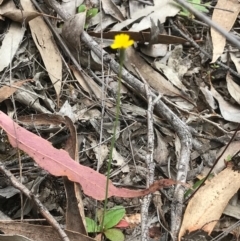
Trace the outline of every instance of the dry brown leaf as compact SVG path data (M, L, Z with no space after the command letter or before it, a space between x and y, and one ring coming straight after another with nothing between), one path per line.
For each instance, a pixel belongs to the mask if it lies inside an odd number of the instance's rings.
M12 22L7 32L6 33L1 45L0 52L0 60L1 58L0 65L0 71L1 71L9 65L15 55L24 36L25 30L20 23Z
M101 87L89 76L86 73L82 72L82 74L88 86L91 90L92 94L93 92L95 96L99 99L103 98L102 97Z
M114 31L101 33L96 31L94 32L88 32L89 35L94 37L101 38L102 35L103 39L114 39L117 34L126 34L130 36L130 39L134 40L134 41L142 43L146 43L151 41L151 33L146 31L147 32L131 31ZM186 39L179 37L171 35L162 34L158 34L156 37L155 43L170 44L182 44L186 42Z
M83 75L82 77L82 73L81 73L77 70L76 69L74 66L71 66L71 69L75 77L80 85L83 89L85 91L90 95L91 98L92 96L92 92L85 80L84 77Z
M41 17L37 17L29 22L29 24L33 39L40 53L44 63L49 76L53 84L54 88L56 92L58 102L59 104L59 95L61 90L62 78L62 63L61 56L55 42L51 32L48 27L47 25ZM22 7L27 11L35 11L35 9L32 4L30 0L21 0Z
M24 23L28 23L31 20L40 15L42 14L36 11L22 11L19 9L17 9L13 1L8 1L1 5L0 8L0 15L1 15L10 19L16 22L18 22L22 23L24 19Z
M123 15L116 5L112 0L102 0L102 6L105 13L106 14L110 15L114 18L121 22L125 19Z
M69 181L67 177L63 177L64 184L66 192L67 203L66 212L66 229L73 231L78 232L82 234L87 235L85 218L82 197L81 193L82 193L80 185L77 184L70 181ZM64 118L66 126L69 130L70 131L70 135L66 142L65 149L69 154L74 161L79 162L78 147L78 142L76 129L73 123L69 117L65 116Z
M82 71L80 74L75 68L71 68L71 71L72 69L74 75L81 86L91 97L93 93L98 99L101 99L102 95L101 88L93 79L84 72ZM108 102L108 106L112 106L109 104Z
M238 1L239 0L218 0L217 3L216 8L214 8L213 14L212 16L212 20L218 24L223 28L228 31L230 31L235 22L240 10L240 5ZM211 28L211 32L213 47L213 53L212 62L214 63L222 53L224 49L226 41L226 38L218 32L213 28ZM219 9L223 9L230 10L230 11L219 10Z
M141 49L141 52L148 56L155 57L155 58L157 57L161 57L165 56L168 50L168 45L164 44L154 44L152 45L148 44L150 45L145 45L141 46L140 51Z
M140 3L142 2L136 1L130 1L128 2L129 10L129 17L132 18L133 18L134 14L140 10L144 8L144 4Z
M154 154L153 156L155 161L159 164L166 164L169 154L169 150L168 145L165 141L164 138L159 131L155 130L156 134L156 140L157 146L155 148Z
M0 221L0 230L4 232L5 234L9 234L15 235L13 234L23 235L35 241L62 241L55 229L53 227L42 225L34 225L26 223L22 223L11 221L12 222ZM90 237L87 236L77 232L73 232L68 230L65 230L66 233L71 241L80 241L78 240L85 241L96 241Z
M180 241L182 236L184 235L186 231L192 232L196 230L201 229L210 234L217 222L221 216L226 206L233 195L237 192L240 187L240 173L229 168L225 168L220 174L215 177L208 183L199 190L190 201L185 212L181 228L179 234L178 240Z
M134 228L135 227L141 223L141 214L139 213L135 213L137 214L128 215L130 216L126 216L122 219L129 223L130 228Z
M216 101L213 96L211 92L208 88L207 86L203 87L200 87L200 91L201 90L203 95L204 95L206 101L213 110L217 109L218 107Z
M135 73L135 71L132 66L132 62L140 72L145 79L149 84L152 87L157 91L162 94L164 94L172 96L181 96L181 92L176 88L161 75L157 72L153 70L153 68L146 63L136 51L132 48L128 48L125 52L126 56L126 59L124 63L127 69L132 72Z
M104 11L101 11L95 16L89 20L88 25L90 27L96 26L93 31L100 32L104 30L109 26L112 25L118 21L110 15L104 13Z
M86 16L86 11L77 14L67 20L64 25L62 29L62 35L64 39L69 47L72 53L78 54L80 51L81 46L80 45L80 36L84 29L85 22Z
M4 86L1 88L0 89L0 103L9 97L17 90L19 89L17 87L23 86L21 85L28 81L32 81L30 80L21 80L23 81L18 81L14 83L13 82L13 86Z
M61 7L65 12L71 16L75 15L76 14L76 10L77 6L81 6L79 5L83 4L84 0L76 0L74 1L61 1Z
M21 235L16 234L14 235L10 235L0 234L0 240L3 241L10 241L8 240L13 241L35 241L31 239L29 239Z
M166 65L162 63L156 61L153 65L154 67L164 73L164 74L170 82L180 89L182 88L185 92L187 90L178 76L178 73L174 71L174 69L173 68Z
M8 18L16 22L18 22L22 23L24 20L24 23L27 23L33 19L41 15L39 12L33 11L23 11L16 9L12 11L8 11L2 14L3 16Z

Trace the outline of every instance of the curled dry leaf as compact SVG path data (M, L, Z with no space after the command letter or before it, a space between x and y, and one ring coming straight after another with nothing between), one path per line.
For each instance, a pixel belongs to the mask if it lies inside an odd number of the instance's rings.
M211 93L211 92L208 88L207 86L203 87L200 87L200 89L202 92L206 100L209 105L213 110L217 109L217 105L216 101Z

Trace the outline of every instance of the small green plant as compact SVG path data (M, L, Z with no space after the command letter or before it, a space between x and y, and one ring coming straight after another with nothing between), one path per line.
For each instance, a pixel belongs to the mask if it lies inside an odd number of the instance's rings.
M205 183L206 178L202 178L202 179L197 181L194 185L185 192L184 197L185 198L189 197L189 195L191 195L204 181ZM213 176L213 174L209 174L211 175L207 178L210 178L210 180Z
M230 155L229 154L226 158L226 162L230 162L232 160L232 156Z
M213 69L218 69L220 66L218 64L214 63L209 66Z
M116 241L124 241L124 236L120 229L114 228L119 222L125 214L125 209L121 206L116 206L109 210L107 210L109 181L110 177L110 171L113 158L113 150L115 145L117 129L119 119L120 109L120 98L122 71L123 67L125 50L134 44L134 41L129 38L131 37L127 34L117 34L114 39L113 43L111 44L111 48L119 50L119 71L117 80L118 80L117 96L116 101L116 117L114 122L113 131L113 136L112 136L107 169L107 174L105 195L104 206L103 210L97 211L97 223L93 220L89 218L86 218L87 230L89 233L94 232L98 232L104 234L109 240Z
M207 13L209 12L208 7L209 7L211 2L208 2L204 4L201 4L201 0L188 0L187 2L192 5L193 5L193 7L197 10L201 12ZM192 15L187 9L179 5L181 9L181 12L179 14L182 16L191 17Z
M86 21L85 28L89 27L88 26L88 23L90 19L97 15L98 11L98 9L96 8L91 8L89 9L85 6L87 5L81 5L77 8L77 12L80 13L87 11L86 14Z
M109 240L114 241L124 241L124 235L120 229L116 228L114 228L120 221L124 216L125 214L125 208L121 206L116 206L111 209L105 212L105 215L103 210L98 210L97 215L97 224L93 219L87 218L86 217L87 231L89 233L103 233ZM103 227L101 231L101 226L103 220Z

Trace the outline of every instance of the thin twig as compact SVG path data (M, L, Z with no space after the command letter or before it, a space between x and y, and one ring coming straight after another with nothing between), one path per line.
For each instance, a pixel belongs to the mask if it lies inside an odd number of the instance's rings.
M33 201L38 208L40 213L44 216L51 226L53 226L63 241L70 241L65 232L54 218L49 212L46 208L37 197L22 184L18 181L12 173L6 169L2 163L0 163L0 171L4 173L9 179L14 187L21 191L21 193L25 194L29 199Z

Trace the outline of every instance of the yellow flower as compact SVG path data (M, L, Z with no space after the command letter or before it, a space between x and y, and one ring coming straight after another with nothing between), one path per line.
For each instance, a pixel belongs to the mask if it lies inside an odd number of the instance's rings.
M130 36L127 34L118 34L117 36L116 34L113 44L111 46L112 49L125 49L131 46L132 44L133 46L134 41L132 40L130 40Z

